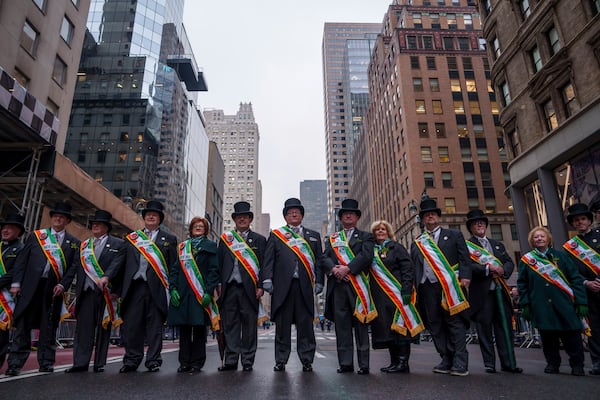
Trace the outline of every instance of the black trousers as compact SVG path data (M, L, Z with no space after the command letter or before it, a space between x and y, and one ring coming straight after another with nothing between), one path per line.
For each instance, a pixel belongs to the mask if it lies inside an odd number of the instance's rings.
M450 315L450 313L442 308L441 304L443 291L440 282L433 283L426 281L418 286L419 310L424 320L425 326L431 334L436 349L442 358L442 362L445 367L452 369L468 369L468 354L466 346L466 334L467 322L460 314Z
M592 336L588 338L588 343L592 364L592 369L600 371L600 293L595 293L587 290L589 311L588 317Z
M27 360L31 350L31 330L39 327L39 334L37 356L39 367L53 367L55 362L56 344L56 333L60 319L60 313L63 300L62 296L54 298L52 294L54 285L51 284L47 278L41 278L30 303L20 316L15 321L15 330L14 332L7 363L10 369L21 370Z
M146 340L148 347L146 354L145 366L149 368L153 366L162 366L162 360L161 356L163 327L166 317L158 308L154 302L148 284L142 280L134 280L129 289L128 298L126 304L122 304L123 326L125 333L125 354L123 360L123 364L137 368L141 363L144 356L144 339Z
M356 341L357 355L358 364L359 368L369 368L369 342L368 325L360 322L354 317L354 313L357 295L349 282L337 282L334 289L334 316L338 361L340 366L353 366L353 355L354 351L353 334Z
M179 362L181 367L189 367L200 370L204 366L206 359L206 346L207 330L206 326L199 326L183 325L179 327Z
M313 323L314 319L314 311L309 313L304 304L300 284L298 279L293 279L287 297L275 316L276 329L275 338L275 359L276 363L287 363L291 352L291 326L295 323L297 334L297 354L302 364L313 362L316 346Z
M508 329L508 338L503 326L502 317L500 313L499 304L495 290L490 290L487 294L482 307L481 313L486 319L476 323L476 328L480 347L485 367L495 368L495 361L494 338L500 361L501 368L510 368L510 356L512 352L512 359L515 360L513 346L512 313L512 309L503 302L501 304L504 309L505 323Z
M562 364L559 350L561 340L565 350L569 357L569 363L571 367L583 367L584 361L584 352L582 339L580 330L557 331L555 330L539 330L543 351L547 364L550 366L558 368Z
M76 326L73 357L73 367L88 367L89 365L92 353L95 348L94 359L94 367L101 367L106 365L107 355L109 345L111 330L111 325L109 324L105 330L102 326L102 322L104 310L106 306L106 302L101 291L97 289L87 289L82 291L77 300L77 305Z
M257 326L258 312L246 294L242 284L229 283L220 309L226 343L225 356L224 363L228 365L237 365L239 357L243 366L252 366L254 362L257 345Z
M0 330L0 369L2 368L8 352L10 337L10 331L8 330Z

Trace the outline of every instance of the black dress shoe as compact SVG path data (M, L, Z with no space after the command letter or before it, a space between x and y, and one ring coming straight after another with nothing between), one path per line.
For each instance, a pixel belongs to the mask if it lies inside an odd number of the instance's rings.
M223 366L219 367L218 366L218 371L222 372L225 371L233 371L237 370L237 363L236 365L230 364L224 364Z
M547 365L544 370L544 373L549 374L558 374L559 372L559 367L550 365Z
M583 366L576 366L572 368L572 370L571 374L575 376L585 376L585 374Z
M88 371L88 367L78 366L79 367L74 366L70 368L69 368L64 371L66 373L71 373L86 372Z
M124 365L120 368L119 373L126 373L135 372L137 369L137 367L130 365Z
M39 368L39 372L45 373L49 373L54 372L54 368L50 366L44 366Z
M97 373L101 373L105 371L105 366L94 366L93 369L94 372Z
M308 362L304 363L302 368L303 372L312 372L313 370L312 364Z
M251 365L245 365L244 367L243 365L242 371L247 372L249 372L253 370L253 366Z
M496 373L496 369L493 367L485 367L485 372L488 373ZM504 371L504 367L502 370Z
M398 364L391 363L390 365L383 367L380 368L381 373L382 372L386 372L390 369L396 366Z
M341 366L337 369L337 373L346 373L353 372L353 367L351 366Z
M151 365L147 367L148 372L158 372L160 370L160 366L158 365Z
M600 368L592 368L589 372L590 375L594 375L595 376L600 375Z
M18 376L20 374L20 370L19 370L15 368L9 368L5 373L6 376Z
M200 372L202 368L202 367L197 366L193 366L192 368L191 366L191 372L193 373Z
M360 375L367 375L371 372L369 372L369 368L361 368L357 370L357 374Z
M501 371L502 370L504 372L514 373L518 374L523 372L523 369L519 367L513 367L515 368L507 367L502 367Z
M277 372L285 371L285 364L280 362L277 362L273 368L274 371Z
M188 366L180 366L177 370L178 373L185 373L190 372L192 371L192 367Z

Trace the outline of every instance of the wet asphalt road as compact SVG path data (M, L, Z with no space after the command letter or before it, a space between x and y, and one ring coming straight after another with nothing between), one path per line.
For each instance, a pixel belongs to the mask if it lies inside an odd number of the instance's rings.
M158 373L148 373L143 367L136 373L119 374L120 360L110 363L104 373L64 374L61 367L51 374L27 373L15 378L0 376L0 396L4 399L186 399L367 399L564 399L570 400L599 398L600 377L571 377L565 353L560 375L543 374L545 363L540 349L517 349L517 362L525 371L521 376L504 373L486 374L483 368L479 347L474 344L467 345L470 355L470 377L457 377L431 373L431 368L440 361L432 343L413 344L410 364L411 374L385 374L378 371L380 367L389 364L387 350L371 351L371 375L361 376L354 373L338 375L334 334L317 332L318 349L312 373L302 372L296 353L292 353L285 372L273 372L273 329L259 334L259 346L253 372L217 372L220 361L217 348L213 342L207 347L208 359L202 372L194 374L176 373L178 365L176 350L163 353L164 364ZM589 365L589 354L585 360Z

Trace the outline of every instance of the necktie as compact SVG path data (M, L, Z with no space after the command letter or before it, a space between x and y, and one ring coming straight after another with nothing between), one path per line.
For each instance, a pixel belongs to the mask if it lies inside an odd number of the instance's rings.
M102 250L101 245L102 240L99 238L94 238L94 253L97 259L100 255Z
M482 247L492 254L493 254L493 249L492 249L490 244L487 238L480 238L479 240L482 245Z
M294 233L299 234L300 232L300 228L296 226L291 228Z

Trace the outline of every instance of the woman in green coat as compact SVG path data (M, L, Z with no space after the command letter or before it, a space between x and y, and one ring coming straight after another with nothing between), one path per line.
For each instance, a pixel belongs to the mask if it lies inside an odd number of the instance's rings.
M558 373L561 360L559 352L559 339L563 344L568 356L573 375L581 376L585 374L583 369L584 355L581 333L582 329L582 318L587 315L587 299L582 279L577 268L566 254L550 247L552 243L552 235L546 227L536 227L528 234L528 241L533 250L523 256L519 263L517 284L519 293L519 302L522 307L522 316L526 319L532 321L533 326L539 330L543 351L547 364L544 372L551 374Z
M178 252L179 256L178 263L171 268L169 282L171 299L168 314L167 322L169 326L178 326L180 330L179 343L180 343L178 372L199 372L204 365L206 358L206 348L207 326L211 326L211 318L207 310L212 300L212 294L218 283L219 277L216 243L205 237L210 230L209 222L204 218L194 217L189 224L189 231L190 239L180 243Z

